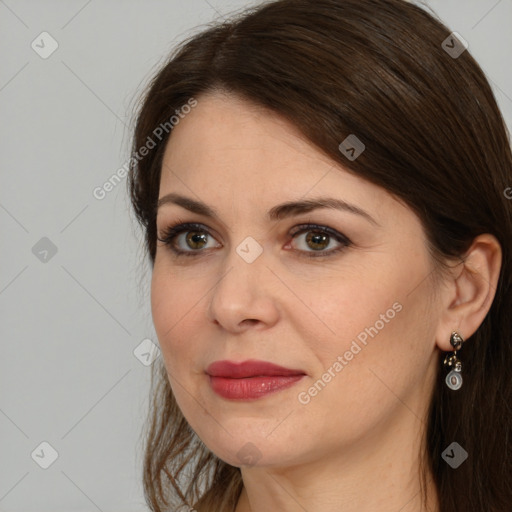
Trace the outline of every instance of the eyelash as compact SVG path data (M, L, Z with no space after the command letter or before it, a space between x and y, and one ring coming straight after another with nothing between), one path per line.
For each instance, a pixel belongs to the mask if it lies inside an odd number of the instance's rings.
M303 224L297 226L297 230L289 234L294 237L300 234L311 232L329 235L342 245L338 247L325 252L304 251L296 250L302 256L308 258L329 257L334 254L342 251L353 244L347 237L336 231L326 226L322 226L314 224ZM161 238L157 237L157 240L163 243L178 257L182 256L193 257L199 256L204 252L202 249L198 250L183 251L173 246L172 241L180 234L184 232L191 232L196 231L201 232L213 237L201 224L191 223L180 223L167 227L163 230Z

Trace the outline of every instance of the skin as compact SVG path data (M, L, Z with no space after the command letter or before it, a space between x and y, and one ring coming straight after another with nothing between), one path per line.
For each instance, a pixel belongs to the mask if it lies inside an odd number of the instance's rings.
M236 512L298 511L351 512L415 512L423 510L419 492L419 455L440 351L450 351L449 334L456 329L466 341L483 321L493 299L501 263L501 249L495 238L486 234L476 238L463 263L454 262L448 274L437 280L421 223L412 211L383 189L352 174L307 142L291 124L234 96L217 92L198 97L198 106L175 126L164 154L159 199L172 191L204 203L218 211L219 220L193 213L175 204L164 204L158 210L157 229L160 239L166 227L181 222L201 223L208 232L204 242L187 241L185 232L174 239L175 246L201 255L176 257L166 243L158 242L151 287L152 316L173 392L186 420L210 450L227 463L241 467L244 485ZM259 359L306 372L306 376L294 386L254 401L234 402L213 393L204 370L211 362L225 359L234 360ZM347 211L320 209L276 221L266 219L267 210L286 201L316 198L322 196L340 198L366 211L378 224ZM350 347L359 334L377 322L397 302L402 308L362 347L306 405L298 400ZM309 231L290 236L293 227L309 222L329 227L348 237L352 243L336 254L307 258L317 246L307 238ZM250 235L264 251L250 264L236 252L236 247ZM436 489L429 483L429 511L439 511ZM325 254L341 244L331 237L319 244ZM255 453L252 464L245 464L238 454L241 449Z

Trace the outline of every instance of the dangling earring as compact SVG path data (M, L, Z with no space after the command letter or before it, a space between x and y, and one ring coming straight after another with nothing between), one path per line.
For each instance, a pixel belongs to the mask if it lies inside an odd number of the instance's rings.
M461 375L462 365L461 361L457 357L457 352L462 346L464 342L463 338L455 331L451 333L450 343L454 348L453 354L446 354L444 361L444 366L452 368L446 377L445 381L448 387L453 390L458 390L462 385L463 380Z

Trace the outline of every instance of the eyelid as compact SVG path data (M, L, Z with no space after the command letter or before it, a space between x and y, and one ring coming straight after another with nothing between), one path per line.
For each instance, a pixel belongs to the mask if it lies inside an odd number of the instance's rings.
M174 247L173 242L177 237L184 233L195 231L203 232L208 236L217 240L215 236L211 233L212 230L204 224L195 222L184 222L178 219L173 223L165 228L164 231L157 239L168 247L176 257L183 256L202 256L210 253L210 251L202 249L194 250L188 250L178 249ZM312 223L298 224L288 231L288 236L292 236L292 241L297 235L309 232L318 232L323 233L330 237L335 239L340 245L336 248L325 251L316 251L294 250L298 255L310 258L313 257L323 257L327 258L353 245L352 241L345 235L335 229L325 225Z
M157 240L162 241L161 239L171 230L175 230L183 226L187 226L190 231L194 229L204 231L213 237L213 234L216 234L215 239L218 235L216 230L200 222L187 221L180 217L176 217L174 221L167 223L162 223L163 227L160 229L157 228Z
M176 238L181 234L194 231L203 232L212 238L217 239L211 232L215 232L201 223L187 222L177 221L177 222L163 228L160 235L157 234L157 240L172 247L170 240ZM182 251L185 252L194 252L199 253L204 251L196 250L198 251Z
M327 258L335 254L340 252L353 245L352 241L344 234L328 226L314 223L304 223L294 227L289 233L293 240L297 235L310 232L317 232L328 235L331 239L335 239L339 244L336 248L325 251L310 251L296 250L295 252L302 256L309 258L320 258L324 257Z
M290 236L294 236L303 232L313 231L317 231L325 233L337 239L340 238L347 242L351 242L347 236L331 227L325 225L313 223L305 223L299 224L293 227L289 232Z

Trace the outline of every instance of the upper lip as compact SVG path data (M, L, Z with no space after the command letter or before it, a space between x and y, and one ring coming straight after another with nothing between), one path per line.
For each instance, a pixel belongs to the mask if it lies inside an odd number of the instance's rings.
M239 378L262 376L278 376L305 375L305 372L299 369L292 369L283 367L266 361L254 360L250 360L239 362L224 360L214 362L207 367L206 373L214 377Z

